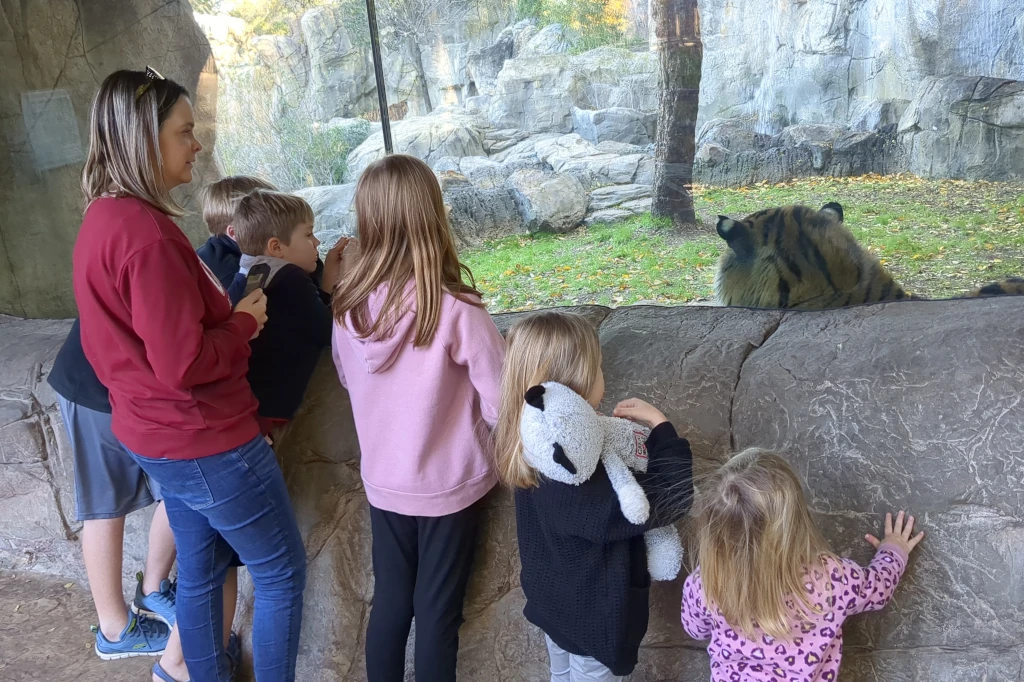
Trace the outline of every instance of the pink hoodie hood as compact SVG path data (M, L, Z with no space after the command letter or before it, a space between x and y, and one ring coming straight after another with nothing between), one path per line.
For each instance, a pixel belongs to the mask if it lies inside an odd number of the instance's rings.
M332 350L340 381L349 390L361 452L361 473L369 502L377 508L412 516L442 516L465 509L485 495L497 483L492 465L490 429L496 420L500 396L500 379L505 343L486 310L445 293L437 332L431 344L422 348L412 348L417 317L413 283L407 285L406 307L389 338L357 338L348 315L344 325L335 323ZM368 304L373 319L379 314L387 292L385 284L372 294Z

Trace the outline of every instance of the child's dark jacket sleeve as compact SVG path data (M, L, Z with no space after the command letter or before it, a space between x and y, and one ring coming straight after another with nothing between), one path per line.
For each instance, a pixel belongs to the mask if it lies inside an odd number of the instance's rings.
M651 516L647 523L638 525L630 523L622 514L620 504L603 465L599 463L592 477L579 487L544 479L534 493L547 513L547 521L560 533L585 539L595 543L611 543L641 535L649 529L669 524L686 514L692 494L691 463L689 444L685 439L679 438L671 424L666 422L653 430L647 441L649 457L648 472L634 474L651 502ZM677 500L687 490L685 506Z

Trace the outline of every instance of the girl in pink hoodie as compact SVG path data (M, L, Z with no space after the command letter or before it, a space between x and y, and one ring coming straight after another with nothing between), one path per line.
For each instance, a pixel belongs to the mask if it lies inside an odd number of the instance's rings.
M416 620L415 669L417 682L454 682L463 601L474 552L481 500L497 481L491 462L490 431L497 419L504 343L473 285L472 272L458 261L438 181L429 166L410 156L392 154L370 165L362 174L355 195L359 255L334 294L333 356L342 384L349 390L361 452L361 475L370 505L375 586L365 645L368 682L400 682L404 679L405 650L413 614Z

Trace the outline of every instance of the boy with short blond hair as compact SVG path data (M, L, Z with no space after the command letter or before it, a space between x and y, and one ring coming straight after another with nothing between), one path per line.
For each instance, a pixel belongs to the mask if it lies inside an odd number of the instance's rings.
M262 179L250 176L238 175L223 178L205 187L201 193L203 216L211 235L207 242L196 251L199 257L210 269L225 288L229 289L239 270L239 263L242 253L234 238L234 231L231 224L234 213L240 199L256 189L276 190L274 186ZM232 303L236 302L239 297L232 296Z
M275 428L291 420L299 406L323 348L330 346L332 333L331 294L340 277L342 255L348 240L343 238L332 248L323 264L322 278L317 279L319 242L313 233L314 214L309 204L300 197L280 192L256 189L239 201L232 219L233 232L241 251L240 269L232 288L245 290L246 280L263 289L267 299L267 322L259 336L251 341L248 379L259 404L258 417L265 437Z

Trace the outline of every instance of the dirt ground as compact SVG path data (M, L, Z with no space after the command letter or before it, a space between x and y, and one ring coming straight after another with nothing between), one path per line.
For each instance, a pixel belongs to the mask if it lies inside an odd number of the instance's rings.
M147 657L107 662L101 661L93 652L94 636L88 627L97 620L88 592L78 585L59 579L31 574L0 572L0 679L4 682L145 682L151 681L150 668L156 659Z

